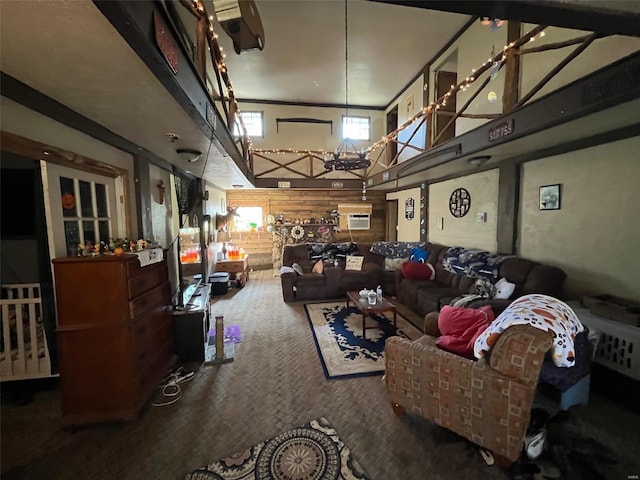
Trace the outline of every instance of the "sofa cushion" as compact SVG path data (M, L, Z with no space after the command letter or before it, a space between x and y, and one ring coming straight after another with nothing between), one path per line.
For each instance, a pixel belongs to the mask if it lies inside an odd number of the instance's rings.
M409 258L400 257L396 258L393 258L385 257L384 264L384 270L387 271L394 271L400 269L403 263L409 261Z
M411 280L433 280L435 277L435 269L431 264L418 262L406 262L401 266L401 270L404 277Z
M438 329L441 333L440 337L436 340L436 345L443 349L463 356L467 358L474 359L473 348L475 340L489 325L495 318L494 314L490 306L486 306L476 309L462 307L444 306L438 317Z

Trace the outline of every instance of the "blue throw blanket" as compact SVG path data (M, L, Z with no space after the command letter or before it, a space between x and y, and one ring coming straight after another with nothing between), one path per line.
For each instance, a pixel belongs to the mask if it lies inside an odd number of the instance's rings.
M446 270L458 275L476 278L487 278L492 284L498 280L499 274L499 266L504 260L510 257L509 255L501 255L475 249L469 249L462 247L450 247L445 254L443 261L443 266Z

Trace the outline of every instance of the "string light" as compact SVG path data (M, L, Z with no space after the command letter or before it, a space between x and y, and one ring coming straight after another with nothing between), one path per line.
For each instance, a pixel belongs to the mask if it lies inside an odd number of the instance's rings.
M384 136L378 141L360 152L368 154L398 138L398 134L429 113L447 105L448 98L459 90L466 91L468 87L476 81L477 73L482 74L493 62L505 63L508 51L529 41L534 41L534 37L539 34L540 38L545 36L544 27L539 26L516 41L511 42L503 47L503 51L497 56L490 58L479 67L471 69L471 75L467 77L457 85L451 85L449 90L441 97L418 111L394 131ZM250 153L271 154L283 155L287 154L310 155L327 155L331 153L323 149L316 150L285 148L269 149L254 149L247 133L228 73L228 69L224 60L226 56L222 47L218 43L218 36L215 32L213 25L213 15L204 17L208 23L208 29L211 52L217 52L220 58L214 62L223 79L229 100L235 106L235 121L238 122L244 133L243 137L248 143ZM201 14L205 11L204 5L197 0L193 0L193 9ZM494 18L494 23L500 26L505 22ZM487 24L492 24L492 20L486 18ZM537 32L532 34L533 30Z

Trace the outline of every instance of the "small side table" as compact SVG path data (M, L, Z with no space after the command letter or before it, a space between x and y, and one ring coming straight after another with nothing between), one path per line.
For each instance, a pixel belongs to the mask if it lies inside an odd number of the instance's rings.
M240 288L244 287L249 278L249 272L248 255L246 255L241 259L237 259L221 260L216 262L216 270L219 272L226 272L230 273L230 279L235 281L236 287Z

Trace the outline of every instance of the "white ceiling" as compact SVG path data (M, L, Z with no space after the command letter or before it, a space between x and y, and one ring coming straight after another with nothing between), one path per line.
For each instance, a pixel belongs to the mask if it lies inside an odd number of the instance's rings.
M235 185L251 186L232 161L216 149L128 45L92 2L72 0L31 0L26 2L0 1L1 70L9 75L135 144L223 189L228 189ZM344 104L345 63L344 22L344 3L336 0L302 1L258 0L258 6L266 33L265 49L235 54L230 39L219 29L220 39L226 51L230 77L239 98ZM384 106L414 77L441 46L456 33L467 20L467 16L354 0L349 0L349 103ZM209 154L196 164L183 163L174 152L178 148L193 148ZM167 140L167 133L177 133L179 140L173 143ZM11 119L3 118L3 128L12 131ZM214 14L213 3L207 3L209 13Z
M344 73L348 72L348 104L385 107L423 68L452 37L470 20L471 16L360 0L348 0L345 19L345 2L337 0L300 1L286 0L255 0L265 32L265 45L263 50L247 50L238 55L233 50L232 42L226 34L220 34L219 39L227 55L226 61L237 98L328 104L346 104ZM217 31L223 33L221 26Z
M218 151L91 1L71 0L31 0L24 2L0 0L0 59L2 71L138 146L226 190L236 185L251 186L230 158ZM264 51L247 51L235 55L230 39L219 29L220 40L227 53L228 71L238 98L342 105L345 101L345 58L344 3L339 0L256 0L265 31ZM348 0L349 105L386 106L422 69L468 20L470 16L361 0ZM176 148L197 149L209 155L193 165L184 163L176 155ZM18 134L10 119L2 116L2 128ZM167 138L168 133L177 133L179 140L172 143ZM207 0L208 12L214 14L213 2Z

